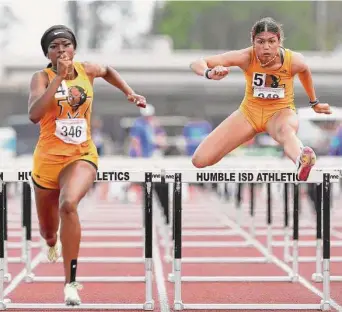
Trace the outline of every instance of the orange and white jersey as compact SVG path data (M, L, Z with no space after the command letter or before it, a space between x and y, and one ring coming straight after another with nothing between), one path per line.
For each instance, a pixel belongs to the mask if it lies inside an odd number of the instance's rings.
M36 150L37 149L49 154L70 156L84 153L94 148L91 138L91 118L93 98L93 86L86 73L82 64L75 61L74 66L78 76L73 80L63 80L55 94L49 109L40 122L40 135ZM54 71L50 68L43 69L47 73L50 82L54 79L56 75Z

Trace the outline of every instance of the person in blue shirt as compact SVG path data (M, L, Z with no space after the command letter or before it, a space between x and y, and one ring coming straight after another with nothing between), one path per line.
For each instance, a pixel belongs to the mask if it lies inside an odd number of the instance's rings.
M94 117L92 121L92 135L93 141L95 145L97 150L98 156L103 156L104 154L104 134L102 131L103 125L102 120L98 117Z
M155 115L155 110L153 106L148 103L145 108L140 109L141 116L136 119L130 131L130 140L129 155L134 158L141 157L147 158L155 156L163 155L166 147L166 133ZM168 214L168 185L164 183L154 183L154 189L158 198L165 215ZM133 183L133 185L138 185L137 183ZM136 188L135 192L139 192Z
M335 135L332 138L330 144L329 152L329 156L341 156L342 154L342 126L340 126L337 131Z
M153 106L148 103L144 109L140 109L141 116L136 119L133 125L130 130L130 142L129 153L130 157L151 157L157 155L162 155L164 149L166 145L166 134L164 130L160 125L156 116L155 115L155 110Z
M186 147L185 151L187 156L192 156L199 145L202 141L212 130L212 126L208 121L200 119L201 118L196 118L185 125L183 129L183 135L185 139L186 143Z

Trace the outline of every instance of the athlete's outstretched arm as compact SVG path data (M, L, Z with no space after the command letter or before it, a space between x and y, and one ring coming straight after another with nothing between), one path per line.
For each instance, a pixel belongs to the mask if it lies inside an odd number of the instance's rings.
M204 76L206 69L213 69L216 67L226 67L237 66L244 70L246 69L250 61L251 48L246 48L246 49L230 51L225 53L215 55L206 57L195 61L190 64L190 67L197 75Z
M98 77L102 78L112 85L121 90L126 96L128 100L136 104L137 106L144 107L146 106L146 100L143 96L136 94L132 88L128 84L113 67L109 66L105 66L103 65L86 62L83 64L88 75L92 76L94 78L98 78Z
M308 96L310 102L318 101L315 90L311 71L309 67L305 61L304 57L301 53L294 52L292 59L292 66L291 70L293 75L298 74L298 77L305 91ZM317 102L317 104L313 106L314 112L321 113L330 114L331 112L329 104L325 103L321 103Z
M32 77L30 85L30 91L28 103L28 109L29 119L34 123L40 122L40 120L48 109L57 90L63 79L63 77L56 75L49 85L47 74L43 72L36 72Z

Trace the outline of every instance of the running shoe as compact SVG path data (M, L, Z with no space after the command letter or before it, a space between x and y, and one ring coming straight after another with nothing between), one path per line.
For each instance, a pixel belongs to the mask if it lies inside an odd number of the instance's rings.
M301 181L307 181L308 178L311 170L313 166L314 166L316 161L316 157L315 153L312 148L305 146L302 150L300 155L297 159L297 169L298 179Z
M83 286L77 282L73 282L65 284L64 289L64 296L65 304L68 306L76 306L81 304L81 300L78 293L78 290L82 290L83 288Z
M49 246L47 246L47 257L48 261L53 263L57 262L61 255L61 243L59 239L58 239L55 245L51 247Z

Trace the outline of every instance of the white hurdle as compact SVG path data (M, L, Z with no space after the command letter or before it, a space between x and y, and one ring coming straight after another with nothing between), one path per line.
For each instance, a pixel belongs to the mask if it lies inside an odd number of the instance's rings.
M10 299L4 298L4 258L5 254L4 245L4 231L0 230L0 310L17 309L22 310L40 310L59 309L64 310L68 309L72 310L76 309L93 310L134 310L138 309L145 310L154 310L154 303L152 290L153 280L153 274L152 270L153 264L152 254L153 246L152 198L152 190L153 182L160 182L160 171L151 172L147 172L129 169L121 169L117 171L98 171L96 180L99 182L134 182L143 183L145 191L144 198L144 220L145 236L144 243L145 269L144 276L140 277L120 276L111 277L105 276L77 277L77 281L84 282L145 282L145 303L130 304L106 303L82 304L76 307L71 307L64 304L30 303L12 303ZM29 184L31 172L27 170L13 171L3 170L0 174L1 189L0 214L0 221L1 229L4 229L4 219L5 213L3 185L7 182L23 182L25 186L24 189L25 209L29 223L25 224L28 228L28 246L30 246L31 236L31 192ZM28 281L33 282L64 282L64 277L39 277L32 274L32 270L30 250L28 247L26 267Z
M338 170L324 170L316 169L311 171L310 176L306 183L322 183L322 202L324 215L323 224L323 297L320 303L306 304L219 304L211 303L205 304L187 303L183 303L182 298L182 282L186 282L237 281L232 277L185 276L181 275L182 253L182 183L213 183L217 182L238 183L291 183L297 185L304 182L298 181L295 171L277 170L203 170L176 170L166 170L165 175L165 182L174 183L174 225L175 230L174 249L174 310L196 309L205 310L230 310L234 309L245 310L257 309L274 310L282 309L287 310L299 310L316 309L325 311L330 310L330 206L330 183L338 182L340 174ZM294 275L298 275L298 263L294 262L292 270ZM293 258L297 257L296 252L298 252L298 244L294 241L295 245ZM267 249L259 248L264 254L268 254ZM241 234L248 237L242 229ZM298 205L295 200L293 205ZM230 224L234 227L234 221ZM294 280L301 282L299 279Z

